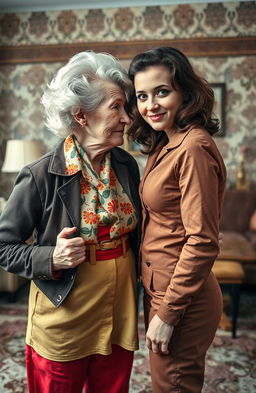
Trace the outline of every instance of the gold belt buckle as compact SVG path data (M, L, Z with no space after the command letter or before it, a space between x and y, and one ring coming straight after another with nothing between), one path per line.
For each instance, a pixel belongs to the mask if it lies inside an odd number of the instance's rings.
M116 248L118 245L116 240L109 241L107 240L108 241L103 241L99 243L100 249L101 250L107 250Z

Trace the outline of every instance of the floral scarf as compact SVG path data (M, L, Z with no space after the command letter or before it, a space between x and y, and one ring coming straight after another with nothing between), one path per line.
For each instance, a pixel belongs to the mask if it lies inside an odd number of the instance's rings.
M99 175L95 172L88 158L86 153L75 137L70 135L66 139L64 143L64 152L66 163L66 174L71 175L76 173L81 170L82 174L80 181L81 209L81 235L84 239L86 243L97 243L97 229L98 225L110 226L110 238L117 238L133 230L137 224L137 219L135 209L128 196L123 189L111 167L111 152L106 153L101 165Z

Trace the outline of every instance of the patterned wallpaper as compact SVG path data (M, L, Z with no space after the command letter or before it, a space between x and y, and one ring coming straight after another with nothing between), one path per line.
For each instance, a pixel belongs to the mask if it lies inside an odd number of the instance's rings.
M83 42L122 41L149 39L175 39L201 37L223 37L256 36L256 1L245 2L185 4L181 5L80 10L22 13L12 14L0 14L0 46L32 45ZM216 142L224 158L228 171L229 187L234 184L240 150L245 151L247 175L256 182L256 120L255 113L256 91L256 56L208 57L191 57L195 69L211 83L226 83L225 118L226 128L224 137L215 137ZM62 63L30 63L32 64L4 65L0 66L0 168L3 160L6 140L16 138L41 139L44 151L51 149L59 140L45 129L41 111L40 100L44 87ZM8 197L14 178L2 173L0 177L0 195ZM138 157L139 162L143 167L145 159ZM126 67L129 61L124 61Z
M2 14L0 22L1 26L1 32L0 45L52 44L91 41L112 41L119 40L124 41L144 39L182 38L201 37L224 37L255 35L255 1L248 2L208 3L155 6L123 8L117 8L42 12L11 14Z

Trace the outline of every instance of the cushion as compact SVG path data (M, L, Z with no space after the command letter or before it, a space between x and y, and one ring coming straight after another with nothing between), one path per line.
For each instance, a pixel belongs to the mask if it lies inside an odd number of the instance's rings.
M219 281L226 281L231 283L234 282L242 281L244 277L244 272L241 264L237 262L233 261L216 261L214 264L212 269L216 277Z

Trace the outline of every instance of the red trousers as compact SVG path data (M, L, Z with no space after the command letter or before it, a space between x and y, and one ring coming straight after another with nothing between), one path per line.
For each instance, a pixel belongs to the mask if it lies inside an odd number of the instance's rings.
M134 352L126 350L119 346L113 345L111 355L102 355L98 354L85 357L77 360L65 362L58 362L46 359L39 355L29 346L26 347L26 363L28 383L28 393L82 393L83 389L85 393L128 393L129 387L129 382L132 366Z

